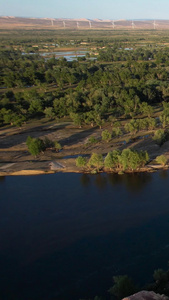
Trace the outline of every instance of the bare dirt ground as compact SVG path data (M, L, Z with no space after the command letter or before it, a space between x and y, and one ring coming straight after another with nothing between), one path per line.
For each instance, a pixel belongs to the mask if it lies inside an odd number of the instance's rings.
M157 155L165 154L169 160L169 141L160 147L153 141L150 132L144 132L138 134L140 135L132 139L129 135L124 135L119 138L115 138L107 143L101 140L101 134L102 130L107 129L112 130L110 125L107 125L102 129L95 127L86 126L82 128L75 127L71 122L62 122L58 123L41 120L26 124L19 128L8 126L0 129L0 176L9 175L29 175L51 173L59 171L64 172L82 172L76 166L75 160L78 155L83 155L90 156L93 152L105 154L114 149L119 149L121 150L127 147L139 150L147 150L149 154L151 162L143 171L148 171L160 168L153 160ZM28 136L35 137L44 138L46 137L53 141L57 141L62 145L62 149L59 153L55 149L50 149L34 158L28 151L26 144L26 140ZM88 140L91 136L98 138L98 143L94 144L89 143Z

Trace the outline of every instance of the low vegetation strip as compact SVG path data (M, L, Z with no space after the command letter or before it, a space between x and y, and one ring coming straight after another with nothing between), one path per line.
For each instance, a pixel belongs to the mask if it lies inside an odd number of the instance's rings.
M112 151L107 154L105 158L104 159L102 154L93 153L88 161L85 157L83 157L79 156L76 160L76 165L77 167L81 167L85 170L92 172L98 172L101 170L106 170L120 173L123 172L128 171L132 172L134 171L138 171L145 166L149 159L148 153L145 151L141 151L139 152L135 150L131 149L124 149L123 151L115 150Z

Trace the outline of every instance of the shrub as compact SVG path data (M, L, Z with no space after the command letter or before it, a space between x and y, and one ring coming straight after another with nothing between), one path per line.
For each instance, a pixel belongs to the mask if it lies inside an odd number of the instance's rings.
M164 166L165 166L167 162L167 158L163 155L158 156L156 158L156 162Z
M89 143L93 144L98 142L98 140L93 136L91 136L88 140Z
M49 139L46 137L45 136L44 142L43 140L45 149L54 147L54 142Z
M60 143L56 141L55 140L54 145L55 149L59 151L60 149L61 151L62 147Z

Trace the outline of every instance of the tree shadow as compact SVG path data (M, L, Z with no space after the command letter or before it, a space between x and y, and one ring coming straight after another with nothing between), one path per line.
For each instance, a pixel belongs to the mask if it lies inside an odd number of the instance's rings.
M70 146L78 142L81 142L86 138L92 134L90 133L93 133L96 129L96 127L92 127L90 128L85 130L81 129L78 130L80 131L76 133L71 135L70 137L61 139L58 141L62 144L60 145L65 145L65 144Z
M48 134L48 133L55 132L58 130L63 129L69 124L67 122L62 124L58 124L50 125L52 124L44 125L40 125L38 126L25 129L25 130L21 128L21 130L18 129L16 133L10 135L4 134L0 136L0 148L3 149L18 145L23 143L26 142L27 137L30 136L34 138L37 138L42 137Z

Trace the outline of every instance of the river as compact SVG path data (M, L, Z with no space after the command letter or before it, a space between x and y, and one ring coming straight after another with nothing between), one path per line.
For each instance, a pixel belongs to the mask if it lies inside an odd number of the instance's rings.
M59 173L47 175L31 176L9 176L0 178L0 294L0 298L4 300L16 299L49 300L47 299L68 300L88 299L98 295L105 295L107 290L112 286L112 276L128 274L140 286L151 280L154 269L161 268L167 268L169 257L169 171L150 174L113 175L104 174L98 175L69 174Z

